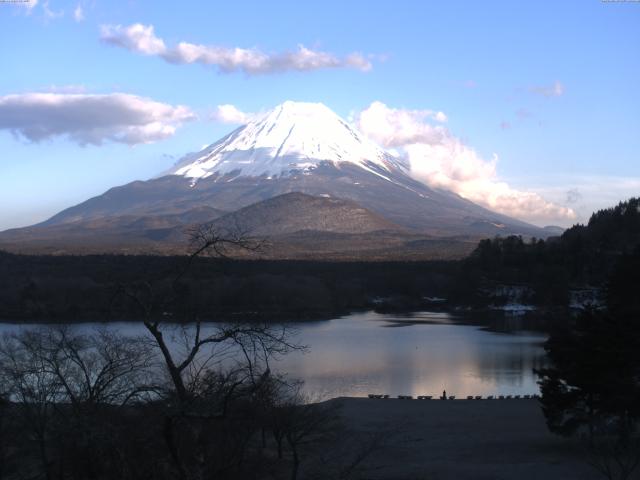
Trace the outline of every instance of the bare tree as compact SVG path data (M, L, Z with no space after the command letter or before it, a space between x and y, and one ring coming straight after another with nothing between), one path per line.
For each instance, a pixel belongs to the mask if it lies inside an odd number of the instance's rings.
M164 316L158 312L165 310L155 305L158 300L163 307L177 298L175 294L180 288L180 283L198 257L203 256L225 257L230 250L261 251L265 244L263 240L250 237L247 231L237 225L232 229L220 229L212 223L197 225L188 231L191 252L182 268L172 281L174 296L165 295L157 299L150 281L130 286L121 285L119 291L139 306L144 316L144 326L151 335L160 351L178 403L184 404L194 392L189 388L199 384L198 377L214 365L218 367L222 359L233 357L235 361L235 379L241 371L247 375L243 381L255 382L268 368L270 357L301 348L290 341L290 330L285 327L275 327L269 324L245 323L226 323L204 328L198 316L190 323L179 327L181 350L172 349L167 337L167 331L176 330L175 325L167 326Z
M211 222L197 225L187 230L187 234L189 238L190 253L188 258L192 261L196 258L202 255L212 255L223 258L228 256L229 253L246 252L254 252L259 253L264 251L268 247L268 243L266 239L252 236L250 230L235 220L234 225L230 228L222 228Z
M339 405L334 403L311 403L308 398L300 391L301 383L291 387L288 392L281 393L275 400L270 413L270 428L277 446L278 458L282 458L284 441L291 455L291 466L290 479L297 480L304 451L309 449L313 445L325 444L335 438L342 430L342 426L339 420Z
M25 330L5 337L0 353L2 357L4 374L13 379L10 384L20 391L24 391L23 382L28 382L29 377L17 376L22 372L46 378L51 387L53 401L69 403L75 407L103 404L108 405L123 405L155 387L149 383L153 371L152 367L154 358L151 346L139 338L127 336L105 329L99 329L90 334L80 333L64 325L33 330ZM30 394L35 396L35 388L44 383L29 382Z
M399 441L399 435L404 428L402 423L385 427L381 426L372 431L366 432L356 432L345 427L341 427L338 433L338 442L333 442L330 448L325 451L321 450L315 465L306 477L313 480L318 479L327 479L346 480L356 478L367 478L366 471L372 467L367 465L367 461L378 452Z
M6 385L2 384L0 387L0 479L5 478L5 474L7 470L7 465L10 436L8 432L8 422L10 415L10 403L8 399L8 392L5 391Z
M189 231L191 253L172 281L170 291L159 295L151 282L143 282L132 285L121 285L118 291L138 306L143 314L143 323L160 353L168 380L164 398L168 401L164 420L163 435L179 479L200 478L206 473L219 472L227 468L232 460L240 463L257 427L260 406L267 401L267 385L271 383L270 359L303 348L293 342L291 329L266 323L221 322L214 324L203 324L197 315L179 324L166 321L168 317L161 312L171 311L171 305L179 301L184 279L192 269L197 258L202 256L225 257L230 253L241 251L257 252L264 248L264 241L250 237L247 232L236 225L234 229L221 229L211 223L197 226ZM234 418L236 430L226 434L226 441L217 443L215 449L211 444L214 432L224 430L232 405L238 413L244 408L244 413ZM221 457L219 450L232 448L231 452ZM246 410L246 405L251 405L251 413Z
M49 370L42 354L44 348L42 338L34 331L26 331L19 335L8 335L3 338L0 347L0 378L7 391L8 399L17 406L17 412L21 423L37 446L38 458L46 480L52 479L51 461L48 441L54 410L57 404L64 401L63 388L57 375Z
M588 463L593 467L605 478L609 480L628 480L632 478L640 463L640 438L634 437L621 442L618 438L601 437L591 442L588 449Z
M136 339L104 330L98 331L91 335L78 333L67 327L54 327L26 330L5 336L0 344L0 376L8 398L22 428L29 432L38 447L39 459L45 479L51 478L54 464L61 466L82 447L87 464L91 452L100 445L99 436L109 441L110 412L115 408L126 405L152 389L147 383L152 375L151 365L153 357L150 348Z

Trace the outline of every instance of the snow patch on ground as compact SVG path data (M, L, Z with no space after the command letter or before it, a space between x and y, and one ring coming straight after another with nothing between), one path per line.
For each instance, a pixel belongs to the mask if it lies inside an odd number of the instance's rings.
M494 310L499 310L512 313L523 313L537 310L537 307L533 305L529 305L517 303L510 303L503 305L496 305L489 307Z
M603 308L605 304L604 294L601 289L590 287L591 288L574 289L569 292L569 307L578 310L583 310L589 307L598 308Z

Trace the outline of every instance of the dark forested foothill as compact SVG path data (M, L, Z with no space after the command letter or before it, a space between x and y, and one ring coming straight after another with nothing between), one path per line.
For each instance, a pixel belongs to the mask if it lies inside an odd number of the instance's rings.
M633 198L612 208L601 210L592 215L587 225L577 225L567 230L560 236L543 240L534 238L527 240L517 236L513 236L482 240L474 252L463 261L461 281L456 282L457 288L454 295L469 302L486 302L488 297L495 296L496 286L503 285L526 287L527 293L526 301L539 305L568 305L571 290L592 287L602 289L621 255L632 253L640 244L640 198Z
M587 292L587 304L601 292L618 259L640 245L640 199L631 199L615 207L594 213L587 225L575 225L560 236L542 240L513 236L482 240L470 256L462 261L386 261L368 262L305 260L240 260L196 257L177 286L173 280L189 260L183 256L107 255L16 255L0 251L0 319L12 321L103 321L141 318L139 309L124 297L117 295L119 286L142 282L158 298L171 298L173 302L156 302L159 313L177 320L246 318L288 320L327 318L353 310L379 308L408 310L434 307L429 298L446 298L449 306L469 306L481 309L510 302L564 309L575 300L576 293Z
M0 252L0 318L12 321L103 321L141 318L139 309L124 297L116 295L118 286L143 282L151 285L154 295L161 298L169 291L177 296L172 304L164 304L162 313L177 320L198 318L207 319L252 318L282 320L299 320L309 318L326 318L352 310L374 308L381 298L407 309L423 306L423 296L445 296L457 264L450 262L371 262L271 261L243 261L209 258L196 258L185 276L181 278L179 288L174 289L173 280L188 261L184 257L96 255L88 256L24 256Z

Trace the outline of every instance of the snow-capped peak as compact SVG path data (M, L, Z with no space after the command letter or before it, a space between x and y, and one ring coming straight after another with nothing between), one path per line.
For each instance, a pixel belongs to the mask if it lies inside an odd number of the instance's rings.
M382 176L381 170L403 169L402 164L355 129L322 103L310 103L287 101L260 117L237 129L217 142L183 158L169 173L188 177L195 180L217 174L224 175L234 172L244 176L264 176L271 177L286 176L294 172L307 171L316 168L320 162L327 161L336 164L350 162Z

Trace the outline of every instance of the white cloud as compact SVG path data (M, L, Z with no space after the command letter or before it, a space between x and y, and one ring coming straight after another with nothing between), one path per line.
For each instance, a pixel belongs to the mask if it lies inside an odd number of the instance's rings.
M176 46L168 48L162 39L156 36L152 25L133 24L125 27L118 25L102 25L101 30L101 40L105 43L127 49L140 54L159 56L168 62L176 64L188 64L197 63L210 66L216 66L221 72L226 73L241 71L249 75L281 73L287 71L308 71L331 68L351 68L368 72L372 67L371 62L360 53L353 53L341 58L329 53L310 49L300 44L295 51L271 54L265 53L255 48L231 48L219 46L210 46L185 42L179 42Z
M407 110L390 108L380 102L373 102L369 107L361 112L356 119L359 129L365 134L383 146L399 148L401 154L405 155L409 162L412 176L432 187L450 190L472 201L498 212L535 223L543 224L575 218L575 213L569 208L549 202L536 193L514 189L505 182L500 180L497 171L498 158L495 154L491 160L485 160L473 149L464 144L441 125L431 125L427 120L436 118L430 110Z
M155 36L153 26L147 26L140 24L134 24L127 27L108 25L101 26L101 40L106 43L146 55L161 55L166 53L167 49L163 41Z
M433 118L437 121L442 123L446 123L448 120L447 116L442 112L440 110L433 115Z
M82 4L78 4L74 10L73 13L74 20L77 22L82 22L85 18L83 9L81 5Z
M557 222L563 226L569 226L577 222L586 223L594 212L600 209L613 207L623 200L633 197L637 197L640 190L640 177L635 176L622 177L602 175L580 175L573 173L569 174L556 174L551 177L530 175L526 178L519 179L520 184L526 183L532 190L553 202L568 204L576 214L576 218L569 222Z
M225 104L223 105L218 105L215 112L211 116L212 119L219 122L229 124L237 124L242 125L247 123L254 118L255 114L243 112L233 105L229 104Z
M357 122L361 131L384 147L389 148L418 143L431 144L439 144L446 134L446 129L441 126L435 126L425 122L428 118L443 122L447 120L446 115L442 112L435 112L431 110L410 110L389 108L383 102L376 101L358 115Z
M72 141L81 145L93 144L98 145L108 141L132 145L157 141L172 136L182 123L194 119L195 115L186 107L169 105L146 98L122 93L102 94L33 93L8 95L0 97L0 128L21 136L32 142L36 142L65 135Z
M563 95L565 91L564 85L559 81L555 81L553 85L534 86L530 88L530 91L535 94L541 95L547 97L558 97Z

